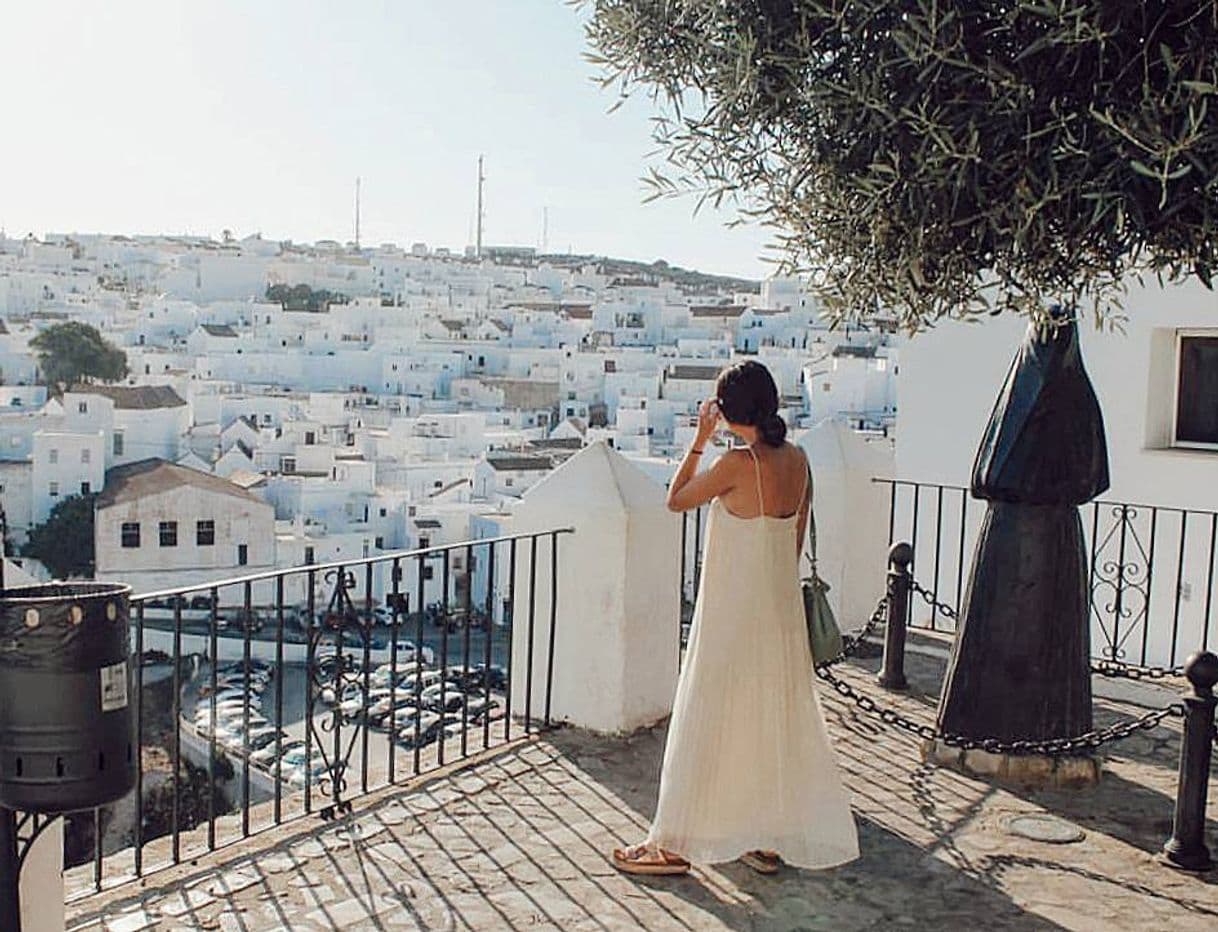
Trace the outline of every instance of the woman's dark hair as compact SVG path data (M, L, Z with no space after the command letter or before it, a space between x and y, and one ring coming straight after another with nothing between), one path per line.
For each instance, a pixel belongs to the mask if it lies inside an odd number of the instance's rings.
M779 398L776 384L766 367L754 360L746 360L724 370L719 374L716 385L716 395L721 413L729 421L736 424L755 426L764 442L775 447L783 445L787 430L786 423L778 413Z

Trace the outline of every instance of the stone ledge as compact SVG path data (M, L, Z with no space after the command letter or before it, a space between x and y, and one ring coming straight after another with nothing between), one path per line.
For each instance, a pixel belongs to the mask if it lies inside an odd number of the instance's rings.
M947 767L968 775L1017 785L1026 788L1079 788L1098 785L1101 774L1101 758L1097 755L1055 757L1040 755L1017 755L993 753L978 749L964 750L935 741L923 741L921 748L923 760Z

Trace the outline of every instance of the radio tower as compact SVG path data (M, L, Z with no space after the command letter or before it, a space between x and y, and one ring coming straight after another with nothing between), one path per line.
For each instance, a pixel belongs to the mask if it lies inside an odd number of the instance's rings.
M476 221L476 233L475 256L480 259L482 255L483 217L483 186L485 179L483 172L483 156L479 155L478 163L477 196Z
M358 253L360 246L360 177L357 176L355 183L355 225L354 230L355 248Z

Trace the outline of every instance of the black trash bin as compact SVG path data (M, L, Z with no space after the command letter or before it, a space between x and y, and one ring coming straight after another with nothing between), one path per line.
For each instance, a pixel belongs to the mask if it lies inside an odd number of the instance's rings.
M9 588L0 595L0 806L44 814L86 809L118 800L135 786L138 747L135 736L129 629L129 586L103 583L52 583Z

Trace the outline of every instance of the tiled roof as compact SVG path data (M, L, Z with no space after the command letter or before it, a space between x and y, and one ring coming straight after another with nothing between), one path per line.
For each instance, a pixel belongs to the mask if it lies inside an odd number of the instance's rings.
M266 477L261 474L239 469L232 472L228 478L230 482L244 489L248 489L265 485Z
M96 503L99 509L128 502L187 485L206 492L231 496L260 504L265 504L244 488L224 478L154 458L123 465L107 470L105 486Z
M148 410L181 407L187 403L169 386L123 386L91 384L77 386L71 390L76 393L99 395L111 399L116 409L133 410Z
M876 354L876 348L873 346L859 346L855 345L841 344L834 348L831 354L835 357L873 358Z
M712 380L717 379L722 367L714 366L715 367L677 364L671 367L668 377L675 379L702 380Z
M490 466L497 471L547 471L551 469L553 464L550 458L546 456L504 456L492 458L488 457L487 461Z
M236 338L238 335L234 329L229 325L201 324L201 326L209 335L218 337L231 338Z
M558 401L559 385L558 381L489 377L479 379L484 386L501 390L504 395L503 406L507 409L533 410L552 407Z
M691 305L689 309L692 317L739 317L746 308L742 305L732 305Z

